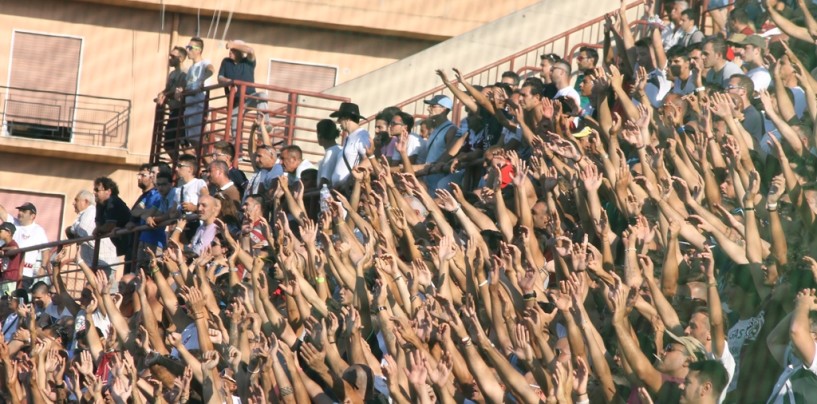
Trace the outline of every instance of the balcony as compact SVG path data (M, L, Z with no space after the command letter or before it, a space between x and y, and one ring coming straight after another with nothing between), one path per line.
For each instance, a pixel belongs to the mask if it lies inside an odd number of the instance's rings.
M214 85L203 88L204 98L204 112L184 112L183 116L171 118L169 110L159 105L156 110L150 162L173 161L171 153L179 152L204 156L210 153L215 142L223 140L232 143L237 151L233 159L236 164L249 161L259 137L252 137L252 127L257 114L262 113L268 116L270 141L274 145L297 145L301 147L305 159L316 162L323 157L323 148L317 145L315 124L337 109L340 103L349 98L254 83L235 81L227 85ZM178 146L173 139L185 137L186 128L184 118L198 113L203 117L195 146L182 142ZM171 119L178 120L170 127L176 127L176 134L168 133L168 125ZM246 87L254 87L258 95L245 95ZM235 106L237 107L235 126L231 117ZM256 107L247 105L263 104L267 105ZM252 170L248 164L244 169Z
M42 156L53 155L71 159L113 162L126 159L131 107L130 100L0 86L0 113L2 117L0 143L6 152L27 153L35 152Z

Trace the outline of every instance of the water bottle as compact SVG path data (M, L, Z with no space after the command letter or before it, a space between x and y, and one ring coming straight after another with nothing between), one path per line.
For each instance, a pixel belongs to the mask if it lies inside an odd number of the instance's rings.
M328 187L327 184L323 184L320 193L320 206L321 212L327 212L329 209L329 201L332 197L331 192Z

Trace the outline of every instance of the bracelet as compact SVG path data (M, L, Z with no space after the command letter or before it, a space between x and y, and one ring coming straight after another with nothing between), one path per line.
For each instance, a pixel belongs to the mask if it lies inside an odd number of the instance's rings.
M776 208L778 207L778 203L767 203L766 208L767 206L767 210L777 209Z
M707 283L707 286L710 287L717 287L717 282L711 282Z
M175 233L176 232L182 232L182 229L178 227L174 228L173 232Z
M170 274L174 277L179 276L181 276L181 272L179 271L175 271L177 272L173 272Z
M281 397L284 397L293 394L293 388L291 387L282 387L284 388L280 388L279 392Z
M332 344L336 343L336 340L334 339L328 339L327 337L327 343Z
M325 277L315 277L315 282L319 284L322 283L324 283L326 281Z
M458 203L456 208L453 211L452 209L452 213L456 213L461 210L462 205Z
M376 159L376 156L374 155L370 155L366 157L369 159Z
M160 268L157 266L156 266L151 270L151 274L155 274L160 271Z
M480 287L485 286L488 282L487 278L486 280L485 280L478 285L478 287Z
M398 281L398 280L403 278L403 275L398 275L398 276L393 278L393 281L396 281L394 282Z
M536 292L534 291L530 292L523 295L523 300L528 301L535 300L536 298Z
M625 252L629 252L632 251L637 252L637 249L635 248L629 248L625 249Z
M602 156L602 158L606 160L607 159L609 159L609 155L608 153L604 153L600 156Z
M747 207L742 209L745 211L753 211L756 209L753 207Z
M460 344L463 346L470 346L472 345L472 341L470 337L465 337L461 339Z
M702 87L698 87L694 90L697 94L697 92L702 92L706 90L706 87L704 86L700 86Z
M767 206L767 211L770 212L777 212L777 208L768 208Z

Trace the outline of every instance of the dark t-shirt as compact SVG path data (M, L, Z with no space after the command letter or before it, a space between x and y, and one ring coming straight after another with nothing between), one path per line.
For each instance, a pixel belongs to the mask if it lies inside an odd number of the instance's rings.
M24 254L18 254L20 253L10 256L3 256L0 260L0 270L2 273L0 279L4 281L20 281L20 270ZM4 246L3 250L10 250L20 248L16 241L12 240Z
M108 200L103 203L97 205L95 222L97 227L99 227L110 221L116 221L116 227L125 227L131 218L130 208L117 196L112 195ZM111 241L115 246L117 251L117 255L123 255L128 252L131 246L131 235L122 235L124 236L111 237Z
M250 82L254 82L254 72L256 65L256 61L245 58L237 62L236 62L229 58L224 58L221 63L218 74L218 76L227 78L228 79ZM254 87L247 86L245 93L248 94L252 94L256 91ZM239 94L235 94L235 99L236 103L239 99ZM229 89L225 89L225 93L229 96Z

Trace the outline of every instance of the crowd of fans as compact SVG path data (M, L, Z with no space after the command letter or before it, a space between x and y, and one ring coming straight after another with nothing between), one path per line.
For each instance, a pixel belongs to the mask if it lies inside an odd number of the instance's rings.
M438 95L426 100L428 116L416 117L392 107L377 114L372 135L365 128L358 106L349 102L317 124L318 142L327 152L317 167L305 160L299 146L273 146L265 114L257 114L251 178L235 167L235 145L219 141L205 157L183 153L182 143L197 144L196 132L170 136L166 145L173 162L142 166L137 174L142 194L129 209L111 178L99 177L73 200L79 218L66 231L67 237L103 237L55 252L14 254L15 249L43 242L33 203L18 206L16 218L0 205L3 280L9 293L0 300L0 397L8 402L259 403L459 402L808 403L817 395L817 263L809 252L815 247L817 143L816 53L817 24L806 1L751 1L711 10L715 33L706 37L696 26L697 12L683 0L662 5L667 15L655 16L649 2L641 39L631 29L623 9L608 16L603 48L582 47L572 62L554 54L543 54L538 77L504 73L501 82L483 87L467 83L458 70L436 72L453 97ZM202 55L204 42L194 37L189 46L172 50L169 84L156 100L178 119L188 118L194 90L216 71ZM234 40L218 74L219 82L251 78L256 61L248 44ZM63 272L78 265L87 282L76 300L64 285ZM189 51L193 56L193 79L179 67ZM460 123L450 122L449 113L462 106L468 114Z

